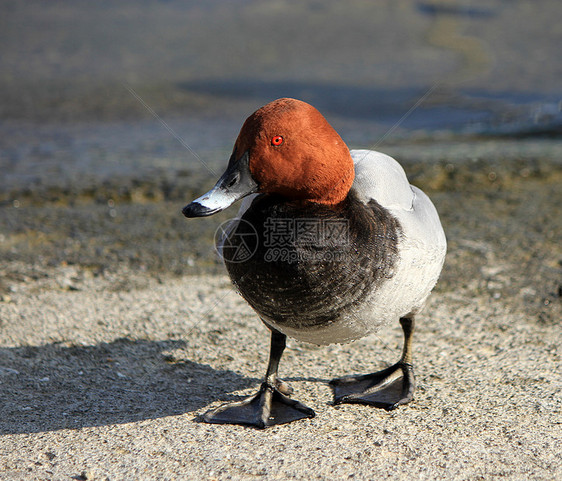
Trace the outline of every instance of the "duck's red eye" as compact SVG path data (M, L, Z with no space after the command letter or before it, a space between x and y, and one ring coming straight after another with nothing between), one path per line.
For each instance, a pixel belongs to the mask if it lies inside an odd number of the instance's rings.
M278 146L282 144L284 140L282 136L276 135L271 140L271 144L274 146Z

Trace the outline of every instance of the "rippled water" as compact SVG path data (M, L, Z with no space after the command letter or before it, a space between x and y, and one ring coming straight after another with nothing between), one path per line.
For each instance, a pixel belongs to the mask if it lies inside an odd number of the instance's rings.
M558 0L544 0L537 4L520 0L372 2L271 2L243 1L181 2L172 0L102 4L83 2L6 2L0 37L0 114L0 191L6 194L49 188L93 189L105 181L144 182L154 176L167 176L171 184L178 175L190 176L196 169L209 180L221 171L242 122L253 110L276 97L291 96L310 102L322 111L351 147L374 147L381 150L429 139L433 144L454 139L460 142L499 137L506 142L534 138L532 150L544 139L546 152L562 134L562 62L559 55L562 33L558 27L562 6Z

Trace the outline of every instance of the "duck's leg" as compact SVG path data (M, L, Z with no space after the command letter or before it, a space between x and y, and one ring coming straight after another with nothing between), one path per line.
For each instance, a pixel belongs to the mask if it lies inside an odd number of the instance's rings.
M334 379L330 383L334 391L334 404L349 403L357 403L371 405L389 410L412 401L415 384L412 360L412 336L414 328L414 317L399 319L404 333L404 345L402 357L399 362L381 371L372 374Z
M204 415L204 421L210 423L251 425L262 429L273 425L286 423L305 418L311 418L315 416L315 412L301 403L288 397L292 390L287 384L277 378L278 365L286 345L286 335L272 329L270 356L265 379L258 392L254 395L242 401L226 404Z

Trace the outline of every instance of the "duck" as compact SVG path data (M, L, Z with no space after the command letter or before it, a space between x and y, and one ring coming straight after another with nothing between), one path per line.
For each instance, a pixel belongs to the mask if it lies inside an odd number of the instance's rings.
M292 398L292 388L278 376L278 368L288 337L320 346L357 340L398 321L402 327L404 340L401 358L394 364L378 372L347 376L330 381L335 404L354 403L392 410L413 400L415 385L412 344L416 316L423 308L440 275L446 254L446 237L435 206L423 191L409 183L403 167L393 158L377 151L350 149L323 115L312 105L297 99L281 98L262 106L246 119L235 142L226 170L212 189L186 205L181 212L189 219L213 215L242 200L238 214L222 232L218 248L233 285L271 332L269 359L264 379L257 393L240 401L224 404L204 415L203 420L209 423L250 425L261 429L315 416L315 410Z

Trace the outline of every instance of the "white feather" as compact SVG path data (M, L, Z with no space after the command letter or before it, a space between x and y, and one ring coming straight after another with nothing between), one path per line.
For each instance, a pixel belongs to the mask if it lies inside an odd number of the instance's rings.
M410 185L403 168L398 162L389 156L378 152L366 150L351 150L355 166L355 177L352 190L365 205L371 200L375 200L399 221L401 232L398 242L398 260L395 266L393 276L375 289L361 304L354 306L342 316L325 326L309 330L295 329L276 324L273 319L265 319L268 324L289 336L299 340L321 345L346 342L361 338L402 317L418 313L423 307L440 274L446 253L446 239L436 209L428 196L416 187ZM254 195L244 199L236 217L241 218L254 200Z
M373 290L369 296L359 305L354 306L342 317L327 325L313 330L298 330L275 324L272 320L268 319L272 326L289 336L303 341L321 345L346 342L361 338L402 317L416 314L422 309L440 274L446 253L446 239L436 209L428 196L416 187L410 185L403 169L397 161L382 153L364 150L352 150L351 154L355 164L355 178L352 189L361 201L367 203L371 200L375 200L389 211L399 221L402 232L398 244L398 260L391 278Z

